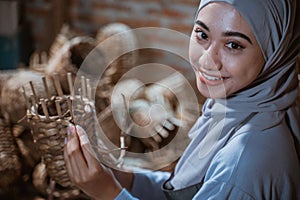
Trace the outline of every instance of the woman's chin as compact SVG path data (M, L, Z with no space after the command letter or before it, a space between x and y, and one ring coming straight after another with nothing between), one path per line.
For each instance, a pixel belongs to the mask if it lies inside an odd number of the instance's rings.
M197 84L198 89L201 94L206 98L218 99L222 98L226 98L227 95L224 86L215 87L217 86L212 87L208 87L202 84L201 85Z

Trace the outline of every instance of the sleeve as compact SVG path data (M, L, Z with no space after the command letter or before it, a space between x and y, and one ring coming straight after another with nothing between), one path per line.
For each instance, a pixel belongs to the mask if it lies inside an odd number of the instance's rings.
M162 172L158 171L154 172L150 171L152 172L135 173L134 178L134 180L131 192L132 194L133 195L143 200L148 200L159 199L161 200L166 199L164 194L161 188L163 183L170 177L170 173L168 172Z
M114 200L138 200L138 199L132 196L126 189L122 189L122 190L119 194Z
M214 181L207 181L193 198L193 200L205 199L216 200L223 199L230 200L234 200L238 199L243 200L254 200L254 198L250 195L237 187L229 183Z
M155 172L149 171L150 172L139 173L135 173L134 175L134 179L132 188L130 193L125 189L123 189L115 199L116 200L150 200L157 199L162 200L166 199L166 198L161 188L162 184L169 178L170 174L171 173L165 172L158 172L160 171Z

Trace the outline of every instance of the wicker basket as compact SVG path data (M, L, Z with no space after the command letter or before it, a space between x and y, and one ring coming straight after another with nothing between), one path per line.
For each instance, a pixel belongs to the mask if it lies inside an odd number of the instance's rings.
M12 132L12 130L9 124L5 123L3 119L0 119L0 178L0 188L3 188L11 186L14 183L20 178L21 172L21 163L19 159L19 153L16 142L15 141Z
M110 100L113 88L125 72L134 67L137 61L138 57L138 52L133 50L138 48L137 40L136 36L129 26L122 23L111 23L99 29L95 38L98 43L97 47L101 53L103 51L104 60L105 64L101 66L102 68L106 67L99 82L96 92L96 108L98 112L103 111L106 107L110 105ZM123 54L127 50L130 52Z
M59 119L58 115L54 116L46 117L44 113L37 113L34 109L29 115L28 113L28 118L30 122L32 128L33 138L42 154L42 157L46 165L47 172L52 179L61 185L65 187L69 187L71 185L66 169L63 156L64 140L66 136L67 128L70 122L71 116L67 113L63 113L64 117ZM49 102L46 101L47 106L49 106ZM38 108L42 105L39 103Z
M28 97L33 95L37 98L47 98L48 96L52 96L56 95L55 87L52 83L51 77L42 75L42 73L28 70L16 70L14 76L11 77L3 84L1 94L1 114L6 120L8 122L12 124L19 124L23 121L22 125L27 126L26 120L26 103L22 93L25 89ZM32 92L31 87L27 82L31 82L34 88L34 92ZM45 85L48 85L46 90Z
M76 95L64 95L60 92L57 93L60 95L49 98L40 98L33 100L27 112L27 118L30 124L34 141L40 151L43 163L39 166L45 165L45 169L48 175L57 186L53 188L53 183L50 181L47 191L48 195L53 195L54 197L65 198L73 198L83 195L80 190L73 186L69 178L64 159L63 150L64 152L64 141L67 135L67 127L71 124L81 125L88 133L94 133L94 128L93 115L95 115L94 103L89 99L85 97ZM42 169L36 169L39 171Z

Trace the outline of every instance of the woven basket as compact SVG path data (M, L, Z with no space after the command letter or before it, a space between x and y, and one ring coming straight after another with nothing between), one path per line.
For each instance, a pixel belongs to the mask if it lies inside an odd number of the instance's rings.
M66 116L62 119L57 116L52 116L48 118L42 113L37 113L33 110L28 118L30 122L32 128L33 138L42 154L42 157L46 165L47 171L50 177L55 181L61 185L65 187L69 187L71 185L66 169L63 156L64 140L66 136L68 126L70 122L69 120L71 119L70 115ZM65 116L68 113L64 113Z
M66 95L70 93L68 86L67 73L71 73L74 80L78 70L88 54L96 47L96 43L94 39L90 37L86 36L79 36L73 38L65 43L53 56L49 58L48 64L45 70L45 74L50 76L56 74L58 75L63 90ZM102 60L100 59L90 64L91 68L95 66L101 66ZM99 52L98 54L99 59L101 56L101 52Z
M106 107L110 105L110 100L113 88L125 72L134 67L137 61L138 57L138 52L133 50L138 48L137 40L136 36L129 26L122 23L111 23L99 29L99 30L95 38L98 43L97 47L102 53L103 51L105 65L101 66L102 68L106 67L103 74L99 81L98 86L96 90L96 108L98 112L103 111ZM132 50L124 54L123 51L127 50Z
M49 56L50 58L54 57L57 53L62 47L65 44L73 38L77 36L78 35L74 32L76 31L71 30L70 26L66 24L64 24L61 28L60 32L56 37L51 46L49 50Z
M60 185L53 189L50 182L47 191L48 195L52 195L55 197L74 198L82 195L81 191L73 186L69 178L64 159L63 150L64 152L64 141L67 135L67 128L71 123L75 123L81 126L89 133L94 133L94 128L93 115L95 114L94 103L88 99L80 96L61 95L59 96L53 96L49 99L39 98L36 103L31 105L27 113L27 118L30 124L34 141L40 151L43 163L44 163L47 174L56 184ZM74 118L75 114L77 118Z
M0 188L7 187L11 186L14 183L20 178L21 172L21 164L19 158L19 153L18 148L13 136L12 131L12 130L9 124L5 123L3 119L0 119L0 178Z
M23 125L26 126L27 122L21 119L26 119L26 103L23 97L23 91L22 86L26 91L29 98L33 93L29 84L27 83L31 81L35 89L34 94L37 98L47 98L47 96L52 96L57 95L53 85L50 77L48 76L45 77L42 73L29 70L16 70L14 76L11 77L3 84L1 94L1 115L5 117L8 122L14 124L20 124L21 120ZM43 82L43 76L47 84L47 91L45 88Z

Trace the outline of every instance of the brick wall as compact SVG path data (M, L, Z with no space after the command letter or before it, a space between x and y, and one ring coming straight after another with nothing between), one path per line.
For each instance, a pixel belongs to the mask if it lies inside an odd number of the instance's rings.
M178 31L189 36L192 29L194 15L199 4L199 0L122 0L56 0L52 1L48 0L26 0L24 7L26 20L30 23L34 41L35 49L42 50L47 50L51 44L61 25L61 23L54 21L58 18L70 24L73 29L84 34L93 35L103 26L109 23L120 22L127 24L132 28L149 27L162 27ZM187 44L177 40L177 38L172 39L172 35L160 35L154 38L152 42L164 44L171 49L180 49L185 50ZM188 64L175 58L168 53L156 52L148 52L143 56L153 57L157 57L158 60L175 65L187 66ZM146 41L149 40L149 35L139 39Z
M192 30L193 22L195 13L199 4L199 0L120 0L24 0L24 14L25 18L29 23L31 28L34 41L34 48L38 50L47 50L51 45L63 22L67 22L75 30L82 34L94 36L101 27L110 23L119 22L126 24L132 28L151 27L158 27L167 28L185 34L188 38ZM194 86L194 74L188 62L177 55L167 51L162 51L153 49L140 51L140 56L141 64L154 62L155 63L165 64L183 72ZM180 52L187 57L188 43L179 39L172 34L165 34L149 33L138 39L143 42L152 42L160 44L173 51Z
M190 34L190 33L195 12L199 3L199 0L142 0L144 1L136 0L61 0L60 7L64 7L63 14L64 20L70 23L76 30L88 33L93 33L105 24L113 22L121 22L126 24L133 28L144 27L161 27L168 28L179 31L186 34ZM46 0L25 0L25 14L26 18L32 25L33 32L36 40L36 48L44 48L48 46L42 44L46 33L52 32L53 24L51 24L55 18L60 17L57 11L59 8L55 7L54 1Z

